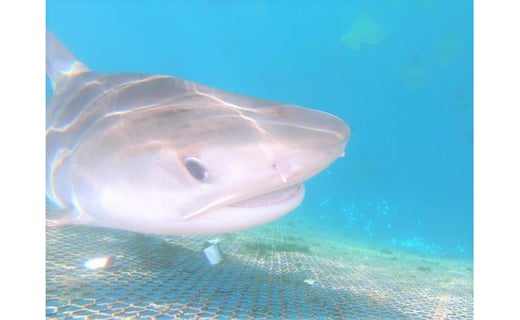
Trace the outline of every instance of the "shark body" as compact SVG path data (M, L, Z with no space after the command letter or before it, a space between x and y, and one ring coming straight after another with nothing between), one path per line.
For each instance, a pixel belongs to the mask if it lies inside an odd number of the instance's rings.
M297 207L304 198L303 182L321 171L343 154L350 135L350 129L341 119L320 111L230 93L171 76L132 74L95 74L74 57L54 35L47 31L47 74L53 85L53 95L48 102L46 123L47 197L62 209L46 217L49 225L86 225L157 234L212 234L245 229L273 221Z

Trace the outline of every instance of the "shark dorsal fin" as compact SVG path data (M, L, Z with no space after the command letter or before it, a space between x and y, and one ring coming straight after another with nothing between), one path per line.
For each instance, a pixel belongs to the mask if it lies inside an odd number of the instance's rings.
M81 73L90 71L84 64L77 60L73 54L50 32L46 31L46 72L52 83L54 91L55 90L60 87L61 84L66 82L70 77Z

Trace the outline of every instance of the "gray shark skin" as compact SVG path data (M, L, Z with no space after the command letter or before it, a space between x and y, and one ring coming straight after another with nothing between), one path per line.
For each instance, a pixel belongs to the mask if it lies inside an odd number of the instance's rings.
M47 75L53 83L54 92L47 105L46 126L47 197L62 209L47 215L48 226L82 225L112 228L152 234L212 234L247 229L275 220L296 208L304 198L303 182L315 175L343 155L350 133L348 125L333 115L297 106L267 101L223 91L171 76L131 74L99 74L91 71L74 57L55 36L47 31L46 50Z

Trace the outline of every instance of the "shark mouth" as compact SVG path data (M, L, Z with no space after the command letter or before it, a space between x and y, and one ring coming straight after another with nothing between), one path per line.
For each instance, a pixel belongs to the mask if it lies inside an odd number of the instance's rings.
M235 203L231 204L230 207L249 208L263 207L270 206L274 206L291 201L298 197L303 198L302 193L303 195L304 190L302 182L289 187L281 189L248 199Z

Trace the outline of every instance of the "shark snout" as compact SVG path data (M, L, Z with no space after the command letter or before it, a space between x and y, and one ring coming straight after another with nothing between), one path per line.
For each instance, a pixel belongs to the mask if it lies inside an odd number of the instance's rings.
M350 134L350 128L343 120L338 117L328 113L302 107L289 105L284 105L279 112L280 117L279 121L285 125L291 127L303 137L307 139L311 139L309 147L311 147L318 141L327 146L340 146L348 141Z
M309 157L314 153L325 153L334 158L342 156L345 148L350 136L350 128L343 120L338 117L328 113L301 107L286 106L287 111L291 116L285 118L286 125L293 128L294 137L303 152L309 152Z
M272 130L283 136L284 141L273 164L273 168L284 183L291 182L299 182L307 179L313 176L325 168L338 158L343 156L350 136L350 128L343 120L331 114L299 107L287 106L282 112L284 116L284 122L273 120Z

